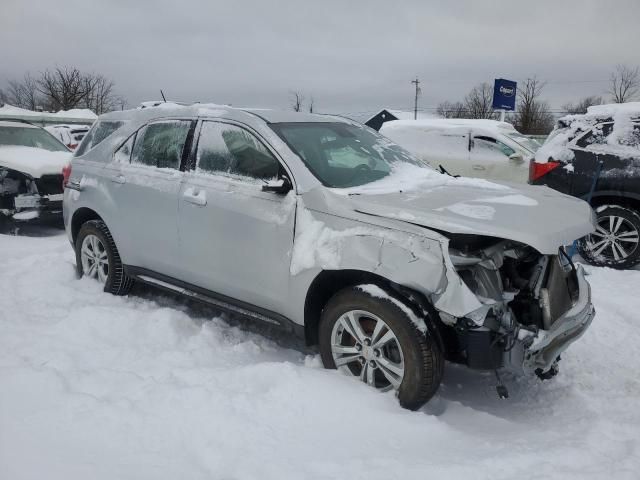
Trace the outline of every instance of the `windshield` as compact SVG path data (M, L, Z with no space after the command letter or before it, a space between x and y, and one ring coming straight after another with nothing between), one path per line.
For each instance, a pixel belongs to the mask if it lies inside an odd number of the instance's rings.
M382 136L367 128L345 123L305 123L301 122L272 124L270 126L302 160L323 185L335 188L345 188L363 185L373 182L389 175L393 165L403 163L430 168L427 164L415 158L409 153Z
M541 144L535 140L525 136L517 132L509 132L505 134L518 144L532 153L534 153L540 148Z
M65 146L54 137L43 129L30 127L8 126L0 127L0 145L22 146L39 148L55 152L69 151Z

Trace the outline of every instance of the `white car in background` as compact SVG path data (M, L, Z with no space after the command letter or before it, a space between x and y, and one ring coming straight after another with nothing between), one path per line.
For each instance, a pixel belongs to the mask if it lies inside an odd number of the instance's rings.
M526 183L528 179L529 162L541 144L521 134L509 123L492 120L452 119L429 119L425 120L402 120L385 122L379 132L435 167L441 166L453 175L457 175L520 183Z
M89 130L91 125L72 125L62 124L60 125L53 125L44 127L47 131L53 135L59 140L68 148L72 150L75 150Z

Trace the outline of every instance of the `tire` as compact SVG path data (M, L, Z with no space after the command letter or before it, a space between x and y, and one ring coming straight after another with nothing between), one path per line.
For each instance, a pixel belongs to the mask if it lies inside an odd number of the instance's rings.
M444 357L431 335L420 332L407 313L412 309L391 294L383 291L386 297L374 296L359 287L350 287L335 293L322 311L319 328L319 347L324 367L330 369L338 368L348 374L359 376L361 380L380 390L395 389L401 406L414 411L424 405L436 392L442 380L444 368ZM354 320L361 328L364 340L360 343L346 325ZM396 338L375 349L376 344L386 337L389 331ZM403 374L400 380L390 368L396 369L398 365L403 365ZM375 329L381 319L383 325L377 336ZM370 367L372 359L376 367ZM373 380L368 375L371 370Z
M86 275L91 276L104 283L104 291L116 295L124 295L128 294L135 281L126 275L117 249L114 241L106 225L100 220L90 220L83 224L80 229L75 243L76 263L77 272L79 277ZM102 278L98 273L99 266L93 270L89 269L89 273L84 271L87 264L87 258L83 263L83 255L82 250L86 240L87 246L93 242L98 247L96 251L103 255L106 253L106 258L101 265L105 265Z
M596 232L581 239L578 244L579 252L588 263L595 266L605 266L617 269L625 269L630 268L640 263L640 216L633 210L620 206L606 206L597 212L597 222L598 226Z

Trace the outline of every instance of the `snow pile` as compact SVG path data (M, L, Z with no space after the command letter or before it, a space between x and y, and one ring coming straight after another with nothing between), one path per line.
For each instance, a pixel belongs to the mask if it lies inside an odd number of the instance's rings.
M209 314L155 293L120 298L102 293L96 282L75 279L72 251L64 234L46 238L0 237L0 478L64 480L84 478L93 480L190 479L324 479L365 478L369 480L444 478L449 479L635 479L640 468L640 378L640 329L634 312L640 311L640 272L589 269L598 314L590 330L562 356L559 376L550 381L504 378L511 398L499 401L495 393L495 377L448 365L439 395L419 413L400 410L392 393L381 394L337 372L323 370L316 355L308 356L294 349L287 337L268 338L232 326Z
M71 152L54 152L39 148L20 146L2 146L0 149L0 166L27 173L35 178L38 178L46 174L61 174L64 166L71 161Z

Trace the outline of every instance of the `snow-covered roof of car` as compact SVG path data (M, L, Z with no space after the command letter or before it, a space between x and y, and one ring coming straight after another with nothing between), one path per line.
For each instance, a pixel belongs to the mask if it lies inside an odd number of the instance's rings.
M634 131L633 122L640 120L640 102L631 102L623 104L609 104L589 107L586 114L567 115L559 119L554 129L542 147L536 152L535 161L539 163L545 163L551 159L570 163L574 157L573 151L569 147L570 142L592 129L598 129L596 125L602 122L613 121L613 129L607 136L603 145L587 145L586 150L595 150L605 148L607 152L624 158L631 157L637 157L638 151L636 147L629 146L629 140Z
M190 105L183 105L171 102L161 104L140 109L127 110L110 112L101 116L99 120L128 121L140 122L165 117L210 117L253 118L258 117L268 123L303 122L327 122L331 121L350 122L346 118L335 116L290 111L253 108L241 108L224 105L199 103Z
M60 121L64 122L85 121L92 122L98 117L94 112L88 109L71 109L66 111L62 110L54 113L33 111L6 104L0 108L0 118L18 118L36 122L51 122Z
M515 130L512 124L506 122L502 122L494 120L478 119L435 119L409 120L399 120L387 122L383 125L383 128L404 128L409 127L425 129L433 129L456 128L464 127L465 128L482 128L490 130L502 129Z

